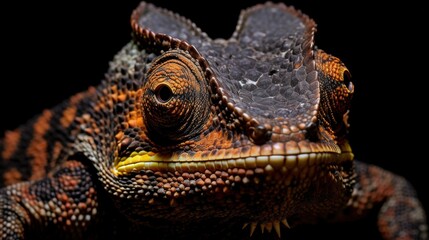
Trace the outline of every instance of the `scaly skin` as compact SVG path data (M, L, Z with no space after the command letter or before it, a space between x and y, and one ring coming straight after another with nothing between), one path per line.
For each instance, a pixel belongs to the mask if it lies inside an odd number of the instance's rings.
M311 19L290 7L269 3L243 11L234 35L228 40L213 40L189 21L168 11L143 3L131 15L133 38L114 58L104 80L100 84L74 96L52 109L47 110L16 130L6 132L0 145L2 186L0 193L0 235L2 239L58 239L101 239L128 235L132 238L221 238L282 237L288 234L286 229L321 222L350 221L366 217L369 212L379 210L378 224L380 233L385 239L425 239L427 235L425 214L411 186L402 178L377 167L355 161L347 139L347 117L354 89L347 68L339 59L315 48L313 40L316 25Z

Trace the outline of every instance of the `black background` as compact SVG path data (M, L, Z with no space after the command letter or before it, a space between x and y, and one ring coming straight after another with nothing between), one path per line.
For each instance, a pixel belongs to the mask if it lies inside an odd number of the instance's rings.
M350 138L357 159L376 164L404 176L417 188L419 196L427 210L429 199L426 184L429 173L424 165L427 160L427 119L424 115L427 103L426 91L427 71L419 59L426 56L423 52L421 16L417 7L408 2L400 4L380 4L376 6L370 1L344 1L340 3L312 0L292 0L284 2L303 11L317 22L316 45L343 60L351 72L356 92L352 105ZM0 72L0 105L1 131L14 128L45 108L51 107L75 93L100 82L114 54L130 40L129 17L139 1L87 3L83 1L52 1L52 3L30 2L1 3ZM248 7L258 2L253 0L230 1L226 3L218 1L199 1L195 4L188 1L160 1L155 4L171 9L192 20L213 38L229 38L233 31L241 8Z

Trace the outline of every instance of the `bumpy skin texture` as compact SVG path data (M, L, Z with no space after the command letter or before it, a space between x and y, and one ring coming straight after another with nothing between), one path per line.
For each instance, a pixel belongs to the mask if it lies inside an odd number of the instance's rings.
M427 239L425 214L412 187L402 178L377 167L356 161L347 140L349 104L354 91L347 68L339 59L315 48L313 40L316 25L311 19L292 8L279 4L266 3L243 11L232 38L212 40L187 19L143 2L131 16L133 39L114 58L104 80L100 84L72 97L56 107L45 111L16 130L6 132L1 144L0 235L2 239L100 239L128 236L136 239L156 237L160 239L203 238L228 239L292 237L295 229L316 224L353 221L375 214L380 236L387 239Z

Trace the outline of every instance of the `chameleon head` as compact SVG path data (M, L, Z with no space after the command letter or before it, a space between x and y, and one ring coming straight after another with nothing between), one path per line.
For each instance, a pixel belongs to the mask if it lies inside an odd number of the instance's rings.
M164 14L177 21L186 21L156 9L151 5L143 4L134 13L131 19L135 42L120 54L133 56L140 61L128 67L128 71L140 71L135 80L140 86L136 93L127 97L133 99L118 124L119 132L116 136L116 149L111 171L116 183L107 187L109 192L122 199L119 204L127 205L124 213L149 222L168 220L191 224L196 219L240 219L243 223L276 225L287 220L292 225L300 221L300 216L315 216L333 211L347 201L351 194L353 155L345 137L348 129L347 117L353 86L348 80L348 70L338 59L313 47L314 24L312 20L294 10L281 5L263 5L250 9L242 15L241 25L231 40L214 41L201 34L194 34L200 41L178 39L144 26L146 20L150 23L150 13ZM244 25L258 14L264 14L267 9L273 9L278 18L292 18L302 23L298 28L298 37L276 37L282 44L267 50L262 48L259 42L248 42ZM330 204L332 197L337 199L334 204ZM317 205L312 199L318 199Z

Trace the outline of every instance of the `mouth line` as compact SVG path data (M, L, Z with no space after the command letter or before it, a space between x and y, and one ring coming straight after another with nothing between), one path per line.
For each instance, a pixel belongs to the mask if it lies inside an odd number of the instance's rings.
M160 154L144 152L145 153L133 153L131 156L119 159L115 163L112 170L116 176L133 173L137 173L142 170L177 172L203 172L206 170L214 171L219 170L226 170L235 168L250 169L255 169L260 168L267 172L279 170L285 171L297 168L299 169L310 168L314 166L326 163L339 165L345 162L353 160L353 153L348 149L332 149L324 148L324 152L321 148L319 152L313 152L290 154L267 154L265 155L236 157L232 156L225 157L213 156L209 157L193 156L194 157L184 156L178 157L171 154Z

